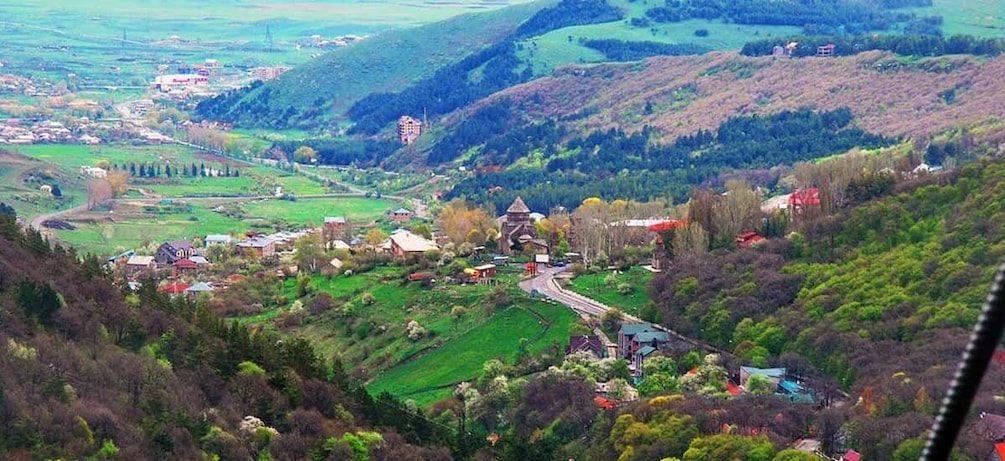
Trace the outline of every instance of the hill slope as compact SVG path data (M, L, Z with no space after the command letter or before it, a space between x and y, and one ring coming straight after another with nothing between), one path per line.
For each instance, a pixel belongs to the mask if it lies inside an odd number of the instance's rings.
M727 51L700 56L652 58L637 64L616 64L566 68L549 77L536 80L496 94L470 109L475 110L507 97L531 120L566 119L570 129L587 131L618 127L630 131L639 130L645 125L659 129L667 141L702 129L711 130L733 115L767 114L802 108L829 110L845 107L850 108L859 126L867 131L894 136L914 136L931 134L964 122L978 121L990 116L1001 116L1005 83L999 77L1005 69L1005 57L986 60L963 56L951 56L916 60L900 58L885 52L869 52L849 57L797 59L747 58Z
M552 2L545 0L509 7L490 12L467 14L436 23L414 28L392 30L378 34L352 46L335 50L290 71L277 80L222 95L200 106L200 114L206 118L231 120L243 126L258 126L293 127L306 123L313 126L321 119L328 119L330 113L341 114L358 99L373 92L394 91L433 74L437 69L455 62L467 55L496 42L516 29L518 25Z
M398 435L373 433L373 423L394 425L401 421L426 435L401 431L410 440L435 438L448 444L449 435L413 417L405 410L381 401L380 410L362 388L349 383L339 364L326 364L302 338L283 341L268 333L250 331L237 324L228 325L200 305L158 293L153 283L144 283L138 292L124 296L104 276L103 262L91 256L79 263L74 252L51 248L35 230L22 235L8 206L0 204L0 428L0 459L148 459L272 459L352 459L351 438L367 438L371 459L444 459L450 455L446 448L427 449L406 444Z

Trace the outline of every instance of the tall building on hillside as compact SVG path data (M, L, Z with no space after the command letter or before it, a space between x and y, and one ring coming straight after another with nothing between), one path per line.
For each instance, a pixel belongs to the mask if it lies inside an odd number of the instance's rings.
M534 225L531 218L531 211L519 196L518 196L506 211L501 227L501 233L499 245L501 252L509 255L512 251L512 243L515 241L527 242L536 238L536 233Z
M397 124L397 131L400 141L404 144L409 145L417 139L421 133L422 129L422 122L410 116L405 115L399 118Z

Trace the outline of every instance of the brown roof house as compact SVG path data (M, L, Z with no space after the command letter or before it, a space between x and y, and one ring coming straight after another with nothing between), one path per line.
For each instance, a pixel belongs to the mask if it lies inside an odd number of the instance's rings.
M182 240L163 242L158 248L154 256L158 264L167 265L172 265L179 260L188 258L196 254L195 247L191 242Z
M508 208L501 224L501 235L499 245L500 251L505 254L510 254L515 251L515 247L526 243L536 239L536 231L530 216L532 212L527 205L523 202L522 198L518 196Z
M438 250L439 248L436 243L421 236L413 233L407 230L399 230L392 234L389 241L390 244L389 249L391 253L398 257L405 257L411 255L421 255L428 251Z

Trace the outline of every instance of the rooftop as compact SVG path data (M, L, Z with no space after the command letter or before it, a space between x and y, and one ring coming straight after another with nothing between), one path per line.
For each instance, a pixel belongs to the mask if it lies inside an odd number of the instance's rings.
M524 202L521 197L517 196L506 212L509 213L530 213L531 211L527 205Z

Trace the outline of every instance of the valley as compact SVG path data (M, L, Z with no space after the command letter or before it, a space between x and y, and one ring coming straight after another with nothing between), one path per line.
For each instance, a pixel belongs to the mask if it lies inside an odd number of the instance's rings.
M918 460L1004 252L1003 191L1005 7L983 0L960 5L944 0L666 0L599 0L363 2L316 0L283 5L270 0L78 3L54 0L0 5L0 189L0 428L0 459L681 460ZM953 460L982 460L1005 443L1001 352L995 351L952 452Z

